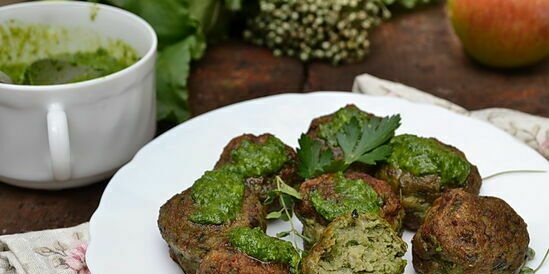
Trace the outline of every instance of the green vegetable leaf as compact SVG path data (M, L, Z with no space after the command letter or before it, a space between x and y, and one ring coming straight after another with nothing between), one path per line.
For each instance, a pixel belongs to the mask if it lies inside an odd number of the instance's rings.
M369 119L362 124L356 118L352 118L349 122L344 125L342 132L336 133L337 144L343 152L344 156L342 160L334 158L333 152L328 148L323 146L321 142L306 135L302 134L299 140L299 146L297 153L299 159L298 166L298 174L303 178L312 178L324 173L331 173L346 170L353 162L359 162L370 165L385 159L390 156L392 150L390 146L386 144L394 135L396 130L400 125L400 115L393 115L393 116L381 118L377 117L373 117Z
M391 151L389 146L381 146L390 140L394 135L395 131L400 125L400 115L393 115L393 116L381 118L377 117L373 117L361 125L355 117L351 121L344 126L343 131L337 134L338 143L344 153L344 161L347 166L355 162L361 162L365 164L373 164L388 157Z
M378 162L388 158L390 155L392 151L391 147L388 145L383 145L376 148L368 153L361 156L358 160L360 162L371 165L375 165Z
M271 213L267 214L266 219L278 219L282 217L282 212L280 211L275 211L273 212L269 212Z
M181 122L189 118L190 114L187 105L187 99L188 95L187 88L187 78L189 74L191 60L195 60L201 57L205 49L205 43L204 38L200 35L195 36L191 36L180 42L168 47L159 53L156 66L157 108L157 120L169 120L173 122Z
M298 157L300 160L298 163L298 171L299 175L303 178L311 178L316 176L325 172L326 169L332 165L333 159L332 161L333 155L332 151L326 148L323 148L321 143L304 134L302 134L298 141L299 145L297 152Z
M295 189L285 183L284 183L281 179L279 183L280 187L278 189L279 192L285 194L286 194L296 199L301 200L302 198L301 194Z
M159 40L159 49L161 50L165 47L182 40L189 36L195 35L199 32L198 28L200 27L199 22L192 17L188 6L194 1L186 0L158 0L154 1L146 0L105 0L104 2L129 11L138 15L151 24L157 35ZM210 1L199 0L205 2Z
M280 231L282 232L278 232L276 235L276 237L281 238L285 237L291 234L291 232L289 231Z
M295 227L292 221L293 211L294 205L297 200L301 200L302 198L301 194L295 189L288 185L278 176L276 178L277 185L277 189L273 190L269 192L267 200L265 202L271 201L278 198L282 208L280 210L268 213L266 219L279 219L290 223L291 229L288 231L279 232L276 236L281 238L292 234L305 240L310 242L310 239L301 234ZM298 246L296 242L294 242L294 246Z
M519 274L533 274L540 270L541 268L544 264L549 254L549 249L547 249L543 258L539 265L535 268L537 269L533 269L530 267L525 266L521 268ZM526 260L532 260L534 256L533 249L532 251L529 247L529 252L528 252Z
M211 36L216 38L225 36L229 29L230 13L241 9L243 0L157 0L153 1L147 0L88 0L92 2L100 2L116 6L136 14L151 24L158 37L158 56L156 69L157 85L157 120L165 120L175 123L183 122L191 116L187 105L188 93L187 81L190 68L190 62L202 58L206 45L206 37Z

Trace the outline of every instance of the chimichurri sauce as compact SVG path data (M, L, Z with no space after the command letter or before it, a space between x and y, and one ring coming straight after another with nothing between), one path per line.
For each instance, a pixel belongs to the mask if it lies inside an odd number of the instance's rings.
M383 204L382 200L371 186L362 180L358 179L356 180L345 178L342 173L335 173L335 191L338 196L338 199L324 197L319 191L315 190L312 192L310 198L315 210L327 220L330 221L342 215L350 213L354 210L356 210L360 213L379 213L380 209Z
M440 175L442 184L460 186L464 184L465 180L470 172L470 164L461 156L432 138L424 138L409 134L405 134L394 137L390 142L393 152L387 161L394 166L418 176L433 174Z

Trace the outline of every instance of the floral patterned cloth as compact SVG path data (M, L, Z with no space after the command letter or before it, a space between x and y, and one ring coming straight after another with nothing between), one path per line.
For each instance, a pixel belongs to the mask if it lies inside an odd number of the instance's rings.
M89 239L88 222L74 227L19 234L0 236L0 274L90 274L86 265L85 256L87 245ZM535 116L508 109L488 109L476 111L469 111L450 102L413 88L400 84L376 78L367 74L356 77L352 92L374 95L400 97L413 101L434 104L467 115L488 121L528 144L549 159L549 119Z
M89 239L88 222L74 227L49 230L19 234L0 236L0 274L90 274L85 261L85 255L88 241Z

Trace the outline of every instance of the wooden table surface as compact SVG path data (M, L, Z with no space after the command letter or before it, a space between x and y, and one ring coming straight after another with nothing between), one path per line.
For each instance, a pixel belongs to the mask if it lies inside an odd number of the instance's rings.
M189 82L190 88L189 103L194 116L225 105L245 100L284 92L333 91L350 91L355 76L365 73L418 88L461 105L469 110L490 107L505 107L549 117L549 59L529 68L511 71L502 71L484 68L471 61L464 53L447 20L443 3L420 10L399 15L377 28L371 38L372 42L371 55L361 63L334 67L324 63L303 64L293 58L274 58L269 50L249 45L237 40L232 40L210 47L203 59L193 65ZM45 191L24 189L0 183L0 235L29 231L72 226L88 221L96 208L108 181L104 181L86 187L57 191ZM166 129L166 125L160 125L160 129Z

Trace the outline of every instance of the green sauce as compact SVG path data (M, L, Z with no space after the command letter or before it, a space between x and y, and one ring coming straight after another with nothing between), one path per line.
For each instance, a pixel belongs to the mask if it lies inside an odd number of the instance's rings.
M409 134L405 134L394 137L390 143L393 149L391 156L387 160L390 164L394 166L418 176L436 174L440 176L442 184L457 186L463 186L466 178L470 172L470 164L462 157L453 151L442 145L432 138L424 138Z
M139 58L136 50L121 40L113 40L103 39L97 34L85 29L74 29L38 24L30 24L14 20L0 22L0 40L3 44L0 48L0 71L4 72L13 80L14 84L28 85L58 84L79 82L105 76L121 70L136 62ZM51 69L42 69L38 66L31 66L34 62L45 59L52 60L67 67L79 67L61 82L55 81L65 77L56 78ZM33 75L45 75L53 79L50 81L33 81ZM74 44L81 45L81 49L77 51L70 47Z
M248 140L244 140L239 147L233 150L230 155L233 160L233 162L223 168L239 174L245 177L262 176L272 174L280 170L284 164L290 160L290 155L286 148L285 144L276 137L270 136L264 144L257 144Z
M244 253L263 262L278 262L290 265L291 272L296 273L301 259L299 254L290 242L286 241L266 235L260 228L238 227L231 231L229 237L232 245Z
M335 112L329 122L325 123L319 125L318 137L323 139L327 141L331 146L338 146L337 137L337 133L341 132L346 124L350 122L352 118L356 118L359 122L361 124L370 119L370 114L367 113L352 105L341 108Z
M191 189L191 196L198 208L193 214L189 216L189 220L196 223L205 224L214 224L218 225L235 219L237 215L241 210L242 206L245 188L244 183L244 178L237 174L222 170L206 171L203 176L194 183Z
M338 195L338 199L331 198L327 199L320 193L316 190L311 192L310 199L316 211L327 220L330 221L342 215L350 213L354 210L356 210L360 213L374 213L378 214L383 203L383 201L377 194L373 188L362 180L354 180L345 178L341 172L335 174L335 191Z

